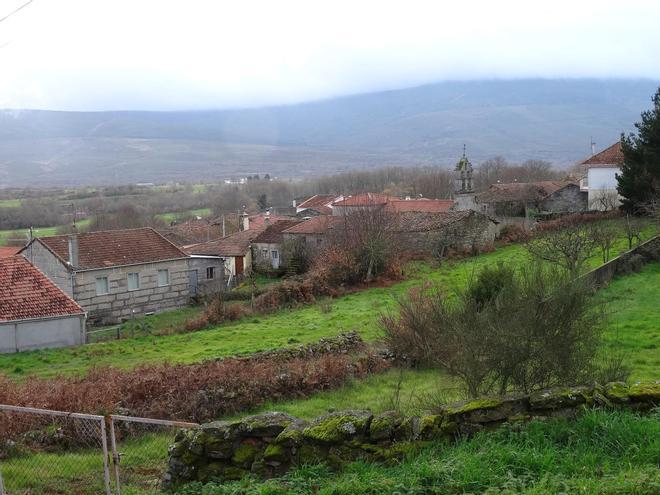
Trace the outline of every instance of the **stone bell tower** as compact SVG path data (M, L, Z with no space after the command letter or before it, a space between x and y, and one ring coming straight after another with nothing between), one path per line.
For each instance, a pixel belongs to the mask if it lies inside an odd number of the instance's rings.
M473 184L473 167L466 154L466 148L464 144L463 155L456 165L454 173L454 197L456 210L473 210L480 211L475 201L475 194Z

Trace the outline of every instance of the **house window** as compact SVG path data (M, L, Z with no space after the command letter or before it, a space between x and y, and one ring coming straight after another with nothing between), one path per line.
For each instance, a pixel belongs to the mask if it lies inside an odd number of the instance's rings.
M215 278L215 267L207 267L206 270L206 278L210 280Z
M108 294L109 292L109 288L108 277L97 277L96 280L96 295L101 295Z
M158 270L158 285L159 287L168 286L169 284L169 270L167 269L160 269L162 270Z
M262 249L262 256L263 258L267 258L268 256L268 249Z
M278 258L278 251L276 250L272 250L271 253L271 257L273 260L277 260Z
M139 273L135 272L136 273L128 273L127 277L128 285L128 289L129 291L138 290L140 287L140 280Z

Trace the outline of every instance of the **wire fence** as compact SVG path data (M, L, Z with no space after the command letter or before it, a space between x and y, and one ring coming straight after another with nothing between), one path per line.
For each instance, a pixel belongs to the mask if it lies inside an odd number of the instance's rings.
M160 486L168 458L168 448L181 428L193 428L197 424L115 415L101 416L0 405L0 495L121 495L149 495L161 493Z
M130 493L131 495L140 494L148 495L160 493L160 484L165 471L168 457L168 449L179 429L195 428L196 424L124 416L112 415L110 419L110 430L114 469L115 493L118 495Z

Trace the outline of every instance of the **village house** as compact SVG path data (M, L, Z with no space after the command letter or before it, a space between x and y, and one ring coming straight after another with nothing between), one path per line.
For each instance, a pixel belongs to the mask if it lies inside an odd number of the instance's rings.
M408 212L398 215L398 232L402 247L411 254L430 254L443 257L447 249L459 251L476 252L492 248L498 229L497 221L481 213L472 210L432 212L430 213Z
M359 211L365 208L381 208L385 211L392 213L417 212L422 213L436 213L450 210L454 206L454 201L450 199L413 198L409 197L402 199L383 194L375 193L363 193L346 197L344 199L333 202L332 207L332 212L333 216L349 215L354 212Z
M286 268L287 262L284 247L284 236L283 231L301 223L303 220L283 220L274 223L257 235L252 242L252 257L254 266L260 271L266 271L277 270Z
M85 343L86 330L85 325L86 318L84 309L58 287L43 273L22 256L17 255L0 259L0 353L10 353L37 349L70 346Z
M620 141L603 150L580 163L581 168L586 169L586 174L581 183L582 190L587 191L588 199L588 208L592 210L609 210L617 208L621 202L617 190L617 184L616 174L620 172L620 168L623 163L624 159Z
M37 267L62 290L76 301L88 314L89 321L95 323L111 323L127 319L137 314L145 314L183 307L188 304L190 296L188 258L184 252L151 228L137 228L34 238L20 253Z
M283 242L300 242L305 244L310 250L319 250L325 248L328 243L328 232L340 225L344 222L344 217L323 215L325 216L321 216L313 217L298 224L288 228L282 232L283 238Z
M252 270L252 242L264 229L254 229L250 228L216 240L185 247L184 251L193 258L193 274L198 272L197 279L199 284L212 284L217 283L217 279L221 278L225 286L234 284ZM227 280L226 285L223 280Z
M168 228L159 229L159 233L174 244L180 247L199 243L221 238L222 234L220 227L215 223L210 220L202 218L196 218L181 222L171 224Z
M333 210L333 203L343 200L344 196L330 194L328 195L315 195L310 197L299 203L295 199L293 202L293 206L295 207L296 215L300 217L308 217L322 215L331 215Z

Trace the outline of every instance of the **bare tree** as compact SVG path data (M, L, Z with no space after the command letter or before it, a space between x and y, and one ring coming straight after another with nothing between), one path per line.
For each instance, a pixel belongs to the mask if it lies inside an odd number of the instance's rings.
M542 232L529 240L525 245L528 251L534 258L558 265L572 273L579 273L597 245L591 226L575 224L561 229Z
M595 224L590 228L595 242L601 251L603 262L606 263L610 258L610 252L620 232L619 228L617 228L616 224L609 222L601 222Z
M589 206L592 209L603 211L611 211L617 209L620 203L618 195L616 191L608 190L601 190L596 193Z
M633 248L633 242L635 239L638 246L642 241L641 231L642 229L642 224L639 218L634 217L627 213L624 222L625 232L628 243L628 248L629 250Z

